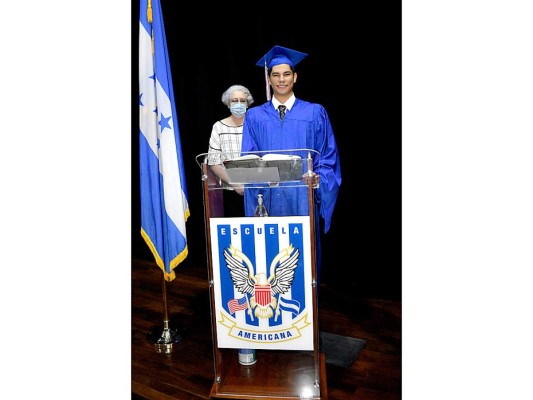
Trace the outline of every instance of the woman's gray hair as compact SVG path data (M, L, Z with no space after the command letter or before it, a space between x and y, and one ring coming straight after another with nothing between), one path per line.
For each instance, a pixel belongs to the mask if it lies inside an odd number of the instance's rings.
M254 100L250 92L245 86L239 85L232 85L222 94L222 98L221 99L224 105L225 104L228 108L230 105L231 98L233 93L237 91L241 91L245 93L247 102L247 106L250 106L254 101Z

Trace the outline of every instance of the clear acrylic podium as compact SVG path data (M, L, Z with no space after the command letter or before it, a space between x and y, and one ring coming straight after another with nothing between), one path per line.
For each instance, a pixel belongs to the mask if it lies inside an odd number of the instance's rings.
M316 174L320 167L320 154L307 148L280 151L258 152L251 154L228 155L223 168L211 166L207 153L197 155L196 160L201 169L203 193L214 364L214 381L210 393L210 399L267 399L271 400L304 399L327 399L325 356L319 349L315 231L316 215L314 196L316 185L304 177ZM245 207L241 216L224 216L223 193L231 186L244 192ZM238 349L255 349L257 361L252 365L244 365L240 362ZM263 218L253 217L258 194L262 194L269 216Z

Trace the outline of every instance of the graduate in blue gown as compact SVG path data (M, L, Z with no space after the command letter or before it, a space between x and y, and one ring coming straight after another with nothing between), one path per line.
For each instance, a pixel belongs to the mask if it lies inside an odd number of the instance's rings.
M257 62L257 66L264 67L267 81L267 102L262 105L249 109L244 120L241 154L245 154L269 151L274 153L283 150L290 150L290 154L300 155L303 159L302 176L307 170L307 154L300 149L310 149L316 151L311 154L313 161L312 171L318 175L318 186L314 191L317 216L316 239L318 258L318 268L320 272L320 228L318 214L323 220L323 230L325 234L329 229L341 181L340 162L333 130L327 112L323 106L296 98L293 89L298 77L294 68L307 54L279 46L275 46ZM266 189L257 188L245 190L245 215L252 216L257 204L257 194L262 192L269 216L289 216L308 215L308 194L307 185L298 187L288 182L280 182L279 186ZM270 87L274 95L270 99Z

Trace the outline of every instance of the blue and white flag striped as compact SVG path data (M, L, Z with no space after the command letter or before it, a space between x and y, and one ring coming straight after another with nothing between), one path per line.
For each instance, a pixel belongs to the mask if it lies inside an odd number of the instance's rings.
M279 307L281 310L290 312L295 316L297 316L300 312L300 303L296 300L288 299L280 296L279 301Z
M189 210L181 146L165 32L160 0L140 0L139 63L139 82L140 130L139 140L140 154L141 229L141 234L154 255L157 265L163 270L165 280L171 281L176 277L173 269L187 257L188 252L185 221L189 218Z

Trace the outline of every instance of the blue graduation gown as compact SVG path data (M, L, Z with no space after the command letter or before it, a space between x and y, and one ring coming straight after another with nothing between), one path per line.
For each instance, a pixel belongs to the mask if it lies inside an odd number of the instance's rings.
M324 234L329 230L341 180L340 162L332 127L327 113L324 107L319 104L312 103L296 99L292 109L287 112L283 121L270 101L260 106L250 108L247 112L243 123L242 152L247 153L257 151L271 151L295 149L311 149L319 152L320 157L313 157L313 171L320 175L320 184L318 189L314 190L315 196L315 204L319 214L324 220ZM264 201L270 216L308 215L308 195L306 186L287 188L283 181L278 188L271 188L266 190L252 189L245 191L245 215L252 216L257 204L257 193L263 193ZM304 159L302 173L307 172L307 164ZM302 158L307 156L303 153Z

